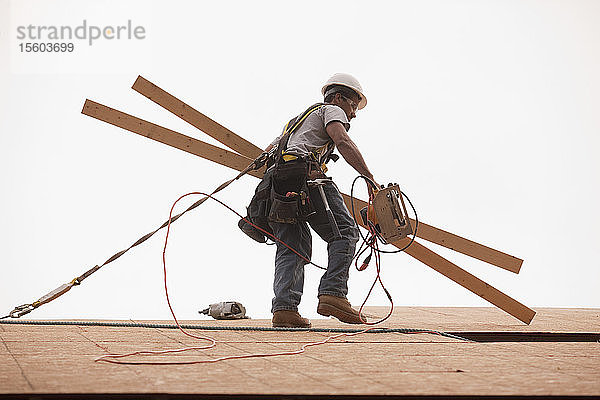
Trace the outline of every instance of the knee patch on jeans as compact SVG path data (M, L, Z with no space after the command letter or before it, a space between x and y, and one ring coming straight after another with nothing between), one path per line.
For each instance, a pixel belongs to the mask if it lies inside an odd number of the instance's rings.
M343 237L351 241L355 244L358 242L359 236L359 232L357 227L355 226L349 226L342 229L341 228L341 233Z

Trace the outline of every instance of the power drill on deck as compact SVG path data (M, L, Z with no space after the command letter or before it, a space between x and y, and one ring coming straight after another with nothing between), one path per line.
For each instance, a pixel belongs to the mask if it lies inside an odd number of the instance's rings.
M220 320L249 319L249 317L245 315L246 311L245 307L241 303L233 301L229 301L225 302L221 302L212 304L207 308L198 312L202 314L208 315L215 319Z

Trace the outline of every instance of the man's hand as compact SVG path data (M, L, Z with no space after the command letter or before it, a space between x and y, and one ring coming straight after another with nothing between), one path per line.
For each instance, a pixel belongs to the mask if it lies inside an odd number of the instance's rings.
M375 195L378 190L380 186L373 178L374 177L369 178L374 182L377 188L376 190L369 182L367 185L368 188L369 200L373 201L372 200L374 199Z

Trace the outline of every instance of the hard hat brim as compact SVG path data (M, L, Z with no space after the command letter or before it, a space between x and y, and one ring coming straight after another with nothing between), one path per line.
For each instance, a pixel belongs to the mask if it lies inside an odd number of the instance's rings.
M334 82L329 82L323 86L321 92L324 97L327 87L334 85L337 85L346 87L357 93L360 96L361 100L359 101L358 108L359 110L364 108L367 104L367 100L365 95L362 92L355 88L350 86L347 84L343 82L339 82L333 81Z

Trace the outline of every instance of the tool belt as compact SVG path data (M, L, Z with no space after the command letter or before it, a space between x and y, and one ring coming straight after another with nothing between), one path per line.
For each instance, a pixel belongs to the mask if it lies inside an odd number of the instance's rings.
M323 175L317 162L306 157L298 156L294 159L289 161L280 161L267 170L261 181L255 189L255 193L247 209L247 220L260 228L257 229L243 219L239 221L238 225L242 231L255 240L262 243L266 241L265 234L261 229L268 233L273 235L269 222L293 224L305 220L315 213L314 205L310 198L307 182L310 176Z
M285 150L290 137L311 113L324 105L320 103L308 108L304 113L288 122L272 159L267 162L268 169L256 189L253 197L247 209L248 213L246 218L251 224L243 219L239 221L238 225L242 231L255 240L264 243L266 239L263 233L273 234L268 222L293 224L304 220L316 212L310 200L307 180L325 177L318 162L312 155L306 156L289 153ZM252 224L260 228L256 229Z

